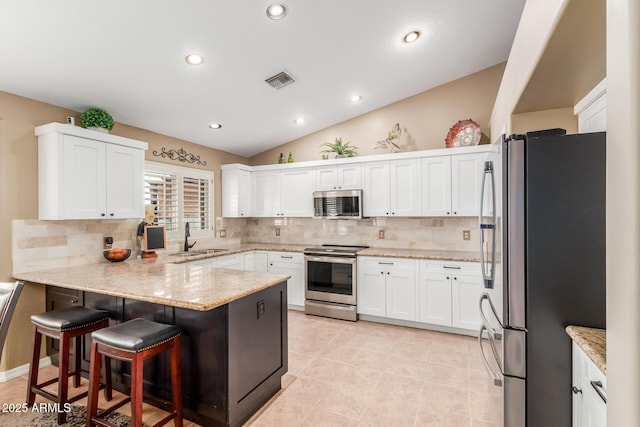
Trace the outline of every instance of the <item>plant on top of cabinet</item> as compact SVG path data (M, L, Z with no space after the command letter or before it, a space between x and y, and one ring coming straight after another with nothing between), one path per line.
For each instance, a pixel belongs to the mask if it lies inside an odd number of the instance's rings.
M374 149L390 149L390 153L395 153L400 151L400 147L398 144L398 140L402 132L399 123L396 123L392 129L388 134L386 139L376 142Z
M112 129L114 125L114 121L111 115L106 111L102 109L98 108L89 108L80 115L81 127L86 128L108 132Z
M321 147L326 147L328 148L320 152L325 153L336 153L336 158L349 157L354 157L357 153L358 147L352 146L350 141L343 144L341 137L336 138L334 143L327 142L322 144Z

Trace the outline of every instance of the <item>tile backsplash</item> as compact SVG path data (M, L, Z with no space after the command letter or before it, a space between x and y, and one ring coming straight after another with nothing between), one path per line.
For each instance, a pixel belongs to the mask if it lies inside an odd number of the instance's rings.
M218 247L249 243L317 245L326 244L364 245L372 247L472 251L479 250L477 218L370 218L358 220L319 220L307 218L260 218L246 219L216 218L216 237L209 239L194 238L189 240L198 241L197 248ZM135 257L138 246L136 232L139 220L130 219L126 220L88 220L60 221L12 220L12 256L14 272L24 272L71 265L77 265L102 262L103 239L111 235L114 239L113 247L133 248ZM167 251L157 251L160 257L182 250L182 241L168 241ZM470 230L470 240L463 240L463 230ZM380 231L384 231L384 239L379 238ZM220 237L222 231L226 237Z

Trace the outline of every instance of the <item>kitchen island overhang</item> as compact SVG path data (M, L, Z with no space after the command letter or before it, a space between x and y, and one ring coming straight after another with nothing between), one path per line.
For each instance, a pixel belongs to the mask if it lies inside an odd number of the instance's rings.
M14 273L15 279L48 285L48 293L71 291L79 293L76 304L109 310L113 324L139 317L164 323L176 324L182 328L181 354L182 358L183 402L186 417L202 425L221 426L238 426L248 419L280 390L282 377L288 370L287 319L287 276L274 274L156 262L152 260L74 266L24 273ZM158 404L170 396L168 361L161 357L145 366L144 384L146 401ZM114 387L127 393L129 386L129 370L126 364L113 361ZM82 348L83 370L88 371L89 338L85 337ZM48 309L57 308L48 302Z

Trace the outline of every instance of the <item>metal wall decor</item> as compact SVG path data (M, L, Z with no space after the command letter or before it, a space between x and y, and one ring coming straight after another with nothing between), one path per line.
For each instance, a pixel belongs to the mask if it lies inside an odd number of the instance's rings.
M200 161L200 156L186 152L182 147L178 150L172 149L168 150L162 147L160 152L154 150L153 155L158 157L167 158L173 160L177 160L181 162L195 163L199 165L206 166L208 162L204 161Z

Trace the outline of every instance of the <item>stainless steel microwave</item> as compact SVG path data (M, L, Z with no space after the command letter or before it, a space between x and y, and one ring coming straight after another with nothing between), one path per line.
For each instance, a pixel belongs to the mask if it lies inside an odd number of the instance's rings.
M314 207L314 218L325 219L358 219L362 218L362 190L337 190L335 191L317 191L313 193Z

